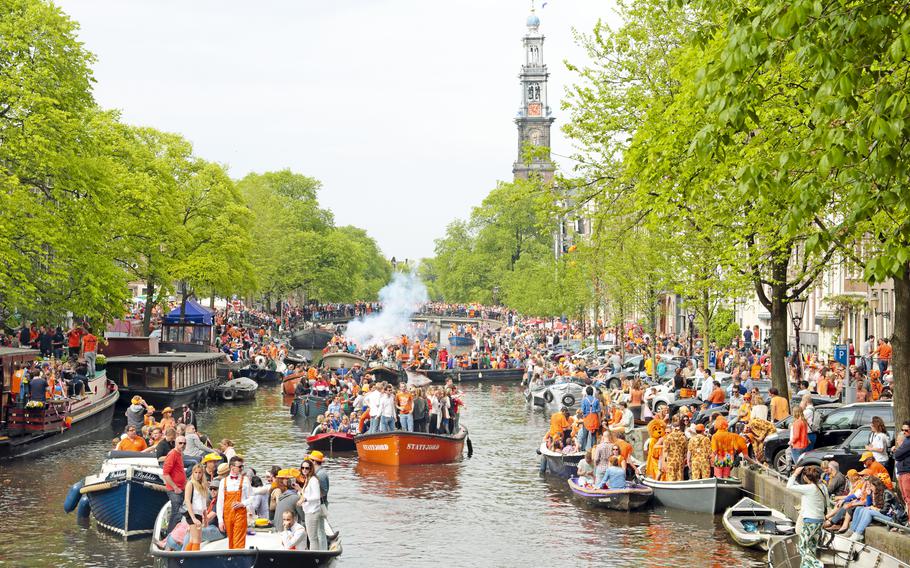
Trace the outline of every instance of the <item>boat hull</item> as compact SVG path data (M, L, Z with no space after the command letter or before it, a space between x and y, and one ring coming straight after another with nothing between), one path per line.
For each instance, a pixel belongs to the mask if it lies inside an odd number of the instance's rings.
M525 372L525 368L513 368L511 369L470 369L422 370L421 373L425 374L430 380L436 383L444 383L450 378L453 382L502 381L520 381L524 378Z
M471 337L463 336L451 336L447 339L450 346L471 346L475 344L475 340Z
M239 371L239 376L250 378L261 384L276 384L281 382L285 375L279 371L262 368L247 367Z
M294 333L290 340L290 344L296 349L315 350L319 350L323 349L333 336L333 331L315 327L305 330L301 330Z
M671 482L657 481L646 477L643 483L654 490L654 499L665 507L701 513L718 514L737 503L741 497L742 482L733 478L729 479L710 478L708 479Z
M310 450L317 450L325 452L348 452L357 450L353 435L331 432L332 433L317 434L306 439Z
M107 480L83 487L82 491L89 496L91 515L99 526L126 538L148 535L152 533L158 512L168 500L166 492L153 487L163 487L163 480L157 474L126 467L123 471L115 471L107 476ZM107 487L99 490L92 490L96 487Z
M355 437L356 447L360 461L393 466L450 463L461 458L468 432L463 428L456 435L452 436L414 432L398 431L382 433L366 434Z
M61 432L51 432L33 435L15 436L0 440L0 459L14 459L22 457L33 456L46 452L73 446L85 438L111 427L113 415L120 393L116 388L98 402L90 407L75 411L72 415L73 420L71 427Z
M764 506L749 498L744 498L739 502L725 511L722 518L722 523L730 536L740 546L754 548L767 551L770 545L779 540L793 535L795 527L793 522L779 511ZM752 530L747 530L743 523L748 523L752 525Z
M567 483L574 494L588 504L594 507L614 510L627 511L638 509L647 505L653 497L653 490L643 485L636 484L621 490L597 489L582 486L577 483L577 478L570 478Z
M545 465L541 469L546 473L554 476L568 479L577 476L577 470L578 464L584 457L584 452L578 453L564 454L547 449L545 444L542 444L539 452Z

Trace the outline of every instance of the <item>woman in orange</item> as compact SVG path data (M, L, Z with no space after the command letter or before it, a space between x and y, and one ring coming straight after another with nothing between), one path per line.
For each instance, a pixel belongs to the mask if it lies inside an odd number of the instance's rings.
M745 439L738 435L727 430L729 425L725 417L718 417L715 422L715 432L711 439L711 447L714 459L714 476L717 478L729 478L734 459L737 453L746 455L747 449L747 444Z
M163 431L167 431L168 428L176 428L176 421L173 416L173 410L171 407L167 407L162 410L162 418L158 425Z
M640 420L644 393L640 380L636 379L631 388L630 393L629 407L633 414L635 420Z
M243 461L238 455L230 459L229 475L220 481L216 508L220 530L227 535L229 549L244 549L247 526L247 510L253 506L253 497L250 482L246 475L242 473Z

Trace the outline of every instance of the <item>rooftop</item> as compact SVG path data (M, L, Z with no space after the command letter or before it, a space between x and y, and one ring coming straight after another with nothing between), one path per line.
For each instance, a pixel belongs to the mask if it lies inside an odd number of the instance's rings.
M203 353L183 352L167 352L169 353L151 354L141 354L111 357L107 359L107 364L150 363L189 363L213 360L219 360L225 357L223 353L213 353L207 352Z

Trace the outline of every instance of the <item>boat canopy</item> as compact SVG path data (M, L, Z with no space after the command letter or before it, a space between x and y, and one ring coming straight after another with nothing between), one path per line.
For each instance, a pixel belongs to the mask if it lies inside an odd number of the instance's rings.
M179 306L167 314L163 323L170 324L192 324L205 325L209 326L213 325L213 313L209 310L196 302L192 300L187 300L185 308L184 318L181 321L181 310Z

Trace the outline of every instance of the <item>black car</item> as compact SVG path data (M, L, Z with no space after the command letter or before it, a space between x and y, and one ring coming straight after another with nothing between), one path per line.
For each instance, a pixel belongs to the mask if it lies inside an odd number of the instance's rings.
M820 465L823 460L832 460L838 463L841 472L845 473L851 469L861 470L864 466L859 460L869 442L871 431L870 427L864 426L856 431L838 446L820 448L807 452L800 456L797 466ZM886 467L889 471L893 471L894 463L894 458L890 456ZM889 440L894 440L894 427L887 428Z
M869 425L874 416L880 416L887 427L893 427L894 423L892 402L857 403L843 406L837 405L823 405L815 408L816 439L815 448L838 446L860 427ZM786 473L791 466L788 455L789 447L789 422L786 430L781 430L766 437L764 445L764 457L771 467L782 473Z

